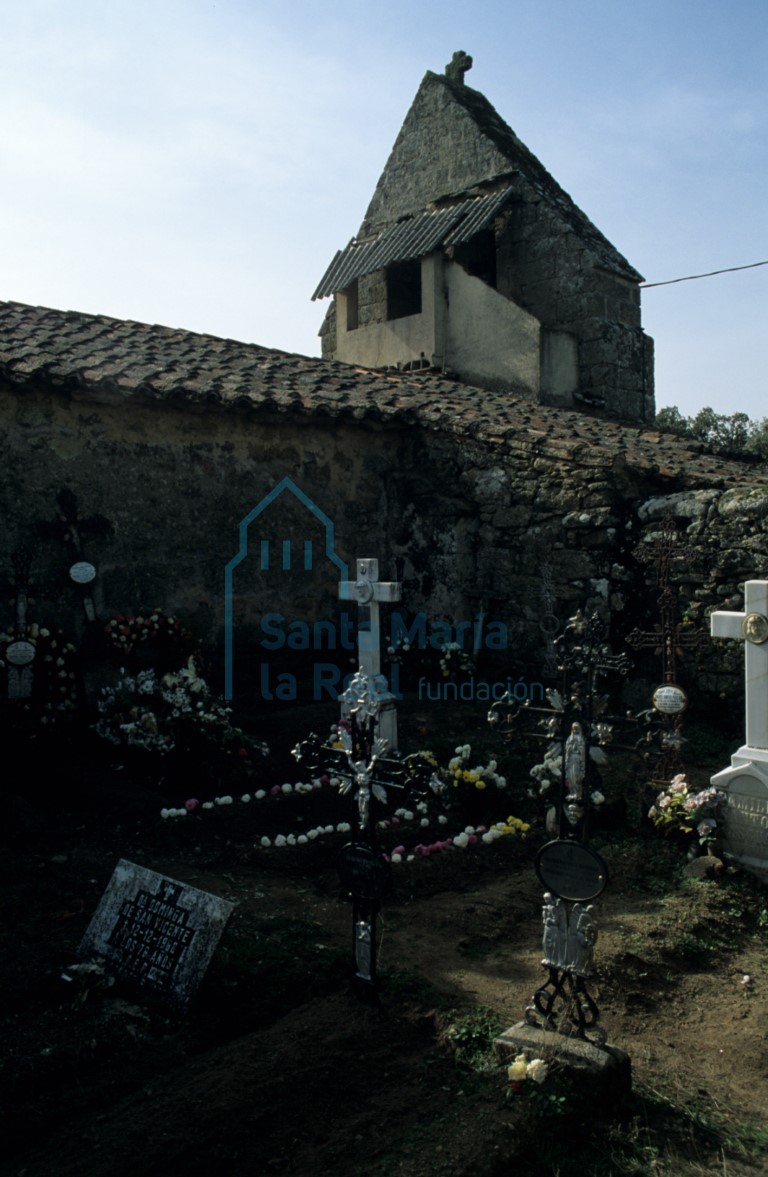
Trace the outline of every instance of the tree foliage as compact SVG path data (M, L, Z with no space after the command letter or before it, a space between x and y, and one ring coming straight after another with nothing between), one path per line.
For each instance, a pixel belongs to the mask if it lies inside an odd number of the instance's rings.
M701 443L715 453L727 456L744 457L763 462L768 461L768 417L759 421L752 421L746 413L720 414L708 407L702 409L693 417L684 417L675 405L660 410L656 415L656 424L658 428Z

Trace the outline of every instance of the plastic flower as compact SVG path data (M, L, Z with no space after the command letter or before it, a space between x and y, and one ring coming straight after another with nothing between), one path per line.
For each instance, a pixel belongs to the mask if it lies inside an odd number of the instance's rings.
M548 1065L541 1059L538 1058L533 1060L527 1065L526 1076L535 1082L540 1084L544 1082L547 1076L548 1070Z

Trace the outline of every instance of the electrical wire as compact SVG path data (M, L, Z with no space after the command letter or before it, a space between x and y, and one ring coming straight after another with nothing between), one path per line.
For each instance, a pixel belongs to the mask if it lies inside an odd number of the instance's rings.
M741 266L731 267L705 273L688 276L666 281L650 283L640 283L641 288L645 289L714 276L726 273L735 272L752 268L768 265L768 260Z

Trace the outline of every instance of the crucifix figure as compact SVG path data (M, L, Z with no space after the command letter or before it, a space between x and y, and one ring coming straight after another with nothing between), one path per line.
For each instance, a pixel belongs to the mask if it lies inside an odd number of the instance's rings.
M401 589L399 582L379 582L379 568L377 559L357 559L356 564L356 579L352 581L342 581L339 585L339 599L349 601L356 601L359 607L358 622L358 643L359 671L365 675L381 702L378 719L378 735L387 741L390 750L397 749L397 724L394 697L389 691L386 678L381 673L379 602L399 602ZM342 702L342 717L346 714Z
M768 581L748 581L745 585L745 607L743 612L731 611L717 611L711 615L711 633L714 638L741 640L745 643L745 678L746 744L734 755L743 759L758 760L768 763Z

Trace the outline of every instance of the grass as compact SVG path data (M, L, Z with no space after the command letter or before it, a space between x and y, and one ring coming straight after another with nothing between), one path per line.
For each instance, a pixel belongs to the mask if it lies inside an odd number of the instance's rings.
M461 1012L452 1011L448 1016L448 1022L443 1032L444 1039L453 1051L457 1066L476 1072L497 1071L499 1064L493 1052L493 1041L505 1029L505 1023L499 1014L494 1010L482 1005L478 1005Z

